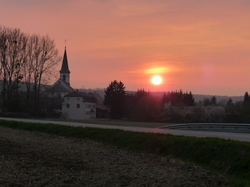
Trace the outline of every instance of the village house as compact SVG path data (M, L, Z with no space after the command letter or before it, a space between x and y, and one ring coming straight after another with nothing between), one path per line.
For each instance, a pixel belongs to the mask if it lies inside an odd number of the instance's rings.
M75 91L64 96L62 103L62 118L66 119L83 120L85 119L96 118L96 99L91 95L83 92L79 92Z

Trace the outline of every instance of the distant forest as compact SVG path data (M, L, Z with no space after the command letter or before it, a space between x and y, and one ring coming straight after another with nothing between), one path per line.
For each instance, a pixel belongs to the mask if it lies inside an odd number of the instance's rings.
M197 95L201 100L195 100L195 98L191 91L185 92L181 90L162 93L151 93L141 89L135 92L126 92L124 84L121 82L113 81L104 91L104 104L110 108L110 117L116 119L125 119L133 121L158 122L184 123L191 122L213 122L246 123L250 123L250 98L247 91L243 97L232 97L232 98L225 96L205 96ZM102 95L101 90L98 94Z
M242 93L242 96L232 96L210 95L196 94L192 94L195 102L198 102L204 100L206 98L210 98L214 96L216 97L218 102L224 102L224 103L230 99L231 98L233 102L242 101L243 101L244 97L244 93ZM79 91L86 92L86 93L91 92L97 92L100 96L104 98L105 93L105 89L103 88L87 89L81 88L83 89L79 89ZM151 92L149 91L151 95L161 97L165 94L169 92L168 91L164 92ZM128 93L133 94L137 92L138 91L129 91L129 90L125 92Z

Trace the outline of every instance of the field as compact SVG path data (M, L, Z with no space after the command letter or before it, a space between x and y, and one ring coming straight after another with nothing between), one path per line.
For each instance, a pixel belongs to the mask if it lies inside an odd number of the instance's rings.
M1 168L4 174L0 179L1 186L116 186L249 186L250 144L225 140L202 138L195 138L145 133L128 132L119 130L113 130L90 128L71 127L56 125L51 125L1 121L0 137L1 145L0 149L1 157Z

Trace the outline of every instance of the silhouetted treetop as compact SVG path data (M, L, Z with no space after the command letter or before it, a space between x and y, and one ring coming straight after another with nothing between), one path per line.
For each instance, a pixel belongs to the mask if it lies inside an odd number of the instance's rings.
M111 118L119 118L123 117L123 112L124 108L125 98L126 93L124 84L120 81L121 82L117 82L116 80L113 80L105 90L104 100L104 104L110 108L111 116Z
M194 106L194 100L193 96L191 92L187 93L189 92L183 93L183 91L181 90L179 91L174 91L166 93L165 92L162 98L162 103L164 104L170 102L172 106Z

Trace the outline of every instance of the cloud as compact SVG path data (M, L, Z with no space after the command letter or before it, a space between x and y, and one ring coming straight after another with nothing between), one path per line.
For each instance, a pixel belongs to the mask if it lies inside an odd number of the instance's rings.
M143 66L143 68L138 67L134 66L135 69L134 70L130 70L124 71L125 73L130 74L135 76L135 75L139 76L152 75L156 75L156 74L160 75L172 73L179 71L181 69L177 69L179 68L173 66L170 62L151 62L149 63L143 63L139 66Z
M172 68L162 67L156 67L147 69L144 70L145 74L161 74L166 73L174 70L170 69Z

